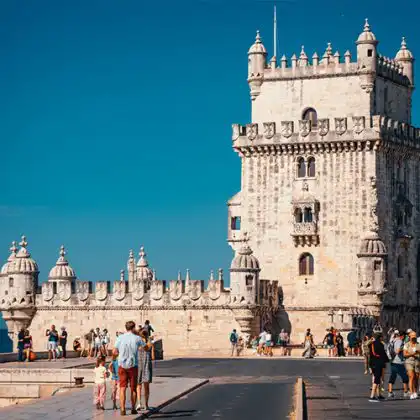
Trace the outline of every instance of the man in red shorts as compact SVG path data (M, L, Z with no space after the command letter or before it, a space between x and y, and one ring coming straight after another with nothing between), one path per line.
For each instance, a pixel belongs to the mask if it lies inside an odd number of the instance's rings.
M119 335L117 339L113 353L118 356L118 372L120 384L120 410L122 416L126 415L126 410L125 406L126 400L126 389L129 383L131 390L131 403L132 405L131 414L137 414L136 405L137 396L136 392L138 371L138 351L139 347L144 347L146 344L140 337L134 333L135 327L135 323L129 320L126 324L126 333Z

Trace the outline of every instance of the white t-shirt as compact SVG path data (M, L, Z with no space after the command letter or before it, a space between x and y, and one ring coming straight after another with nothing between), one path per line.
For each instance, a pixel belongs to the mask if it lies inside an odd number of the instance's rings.
M272 335L269 333L267 333L265 337L265 341L267 342L271 342L272 338Z
M267 334L264 330L259 336L260 338L260 343L264 343L266 342L266 338Z
M94 380L95 384L104 384L105 382L105 376L106 370L105 366L94 367Z

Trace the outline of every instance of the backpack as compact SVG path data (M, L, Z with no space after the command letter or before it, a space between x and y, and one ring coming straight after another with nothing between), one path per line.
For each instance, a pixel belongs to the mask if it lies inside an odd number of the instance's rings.
M235 343L237 342L237 338L235 333L232 332L230 336L230 341L231 343Z

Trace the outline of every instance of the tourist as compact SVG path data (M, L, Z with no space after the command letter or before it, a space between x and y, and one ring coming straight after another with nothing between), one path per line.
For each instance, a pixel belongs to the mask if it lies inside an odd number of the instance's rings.
M138 349L145 346L145 342L138 336L134 334L135 324L132 320L126 323L126 333L119 336L115 344L113 354L118 357L118 366L119 364L118 374L120 382L120 409L121 415L126 415L126 410L125 406L126 398L126 389L128 384L130 384L131 392L131 414L137 414L136 405L136 401L137 397L136 393L138 369Z
M154 330L152 326L151 325L149 320L146 320L143 329L146 329L147 331L148 337L151 337L153 332L154 332Z
M100 329L101 328L97 327L94 336L94 353L93 357L96 358L102 355L102 350L101 352L102 346L102 338L101 334Z
M258 346L258 337L256 336L254 336L251 341L252 354L254 355L257 354Z
M237 356L239 357L243 352L245 348L245 343L243 337L239 337L236 350L237 352Z
M333 328L329 329L331 330L327 330L327 333L324 338L323 342L328 350L328 357L332 357L333 355L334 345L335 347L334 339Z
M357 335L355 330L353 328L347 335L348 351L348 356L357 355Z
M370 368L370 346L374 340L374 339L370 333L367 333L364 337L362 344L362 348L364 360L364 373L366 376L369 372Z
M373 376L373 380L370 398L369 399L370 402L377 402L385 398L381 395L381 383L385 367L389 360L386 354L385 348L382 339L382 333L378 332L375 335L374 340L370 346L370 365L372 372Z
M68 334L66 330L66 327L62 326L61 329L61 334L59 337L59 343L61 347L62 355L63 359L66 359L67 354L66 352L67 340Z
M108 348L110 341L110 335L107 329L105 328L104 327L102 334L102 351L103 353L107 358L108 354Z
M403 338L404 334L400 334L398 330L395 330L393 335L388 346L389 352L389 356L391 364L391 372L388 384L388 398L394 398L393 386L395 383L398 374L403 382L403 387L404 397L409 397L408 388L408 382L409 382L406 370L404 364L404 358L403 354L404 350Z
M314 346L315 348L314 343L313 336L310 329L307 329L304 340L304 351L302 354L303 357L307 359L313 358L316 352Z
M288 334L283 328L279 334L278 343L281 349L281 354L282 356L286 356L287 354L287 347L290 339Z
M235 328L233 330L230 335L231 353L231 357L233 357L233 356L236 351L238 340L238 335Z
M420 371L420 344L417 343L417 337L416 332L412 331L409 334L409 341L404 345L405 367L408 374L409 379L409 383L410 399L417 399L418 397L417 391L419 375Z
M31 360L31 353L33 345L32 341L32 337L30 334L29 330L25 330L24 334L23 343L25 356L25 360L28 362L32 361Z
M96 408L99 409L104 410L105 397L106 393L106 386L107 370L105 367L105 360L102 356L96 359L96 365L94 369L94 404L96 404Z
M269 329L266 333L264 347L264 355L272 357L273 355L273 350L272 335L270 330Z
M138 351L138 372L137 391L138 403L137 410L145 409L149 410L150 385L152 382L153 372L152 365L152 361L154 358L154 350L153 345L150 339L147 335L147 333L144 329L139 333L144 342L146 343L144 347L140 347ZM142 406L141 401L141 393L142 387L143 385L144 393L145 404L146 405Z
M80 352L80 358L82 355L82 351L81 338L80 336L76 336L73 342L73 350L76 352Z
M261 355L265 354L264 353L266 342L266 338L267 332L265 328L262 329L264 330L260 333L259 338L258 354Z
M340 357L345 357L345 350L344 343L344 339L340 332L338 331L336 335L336 340L337 356Z
M118 356L115 354L112 355L112 360L109 365L109 370L111 374L111 385L112 383L111 397L113 404L113 410L117 410L117 401L119 398L119 394L120 388L119 384L118 367Z
M87 350L87 356L88 358L92 357L92 346L94 342L95 332L93 328L84 336L85 342L84 349L82 353L82 354Z
M58 332L55 327L55 325L52 325L51 328L46 330L46 335L48 338L48 361L52 360L56 361L59 336Z
M18 355L18 362L23 362L24 360L24 344L25 328L22 327L19 332L18 335L18 341L17 345Z

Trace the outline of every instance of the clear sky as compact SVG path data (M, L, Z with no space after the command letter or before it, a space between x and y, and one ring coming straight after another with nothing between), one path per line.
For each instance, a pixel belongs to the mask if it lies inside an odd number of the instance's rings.
M226 201L240 189L240 160L231 148L231 123L249 123L250 105L247 72L247 51L259 28L268 51L272 55L272 2L260 1L197 0L183 1L85 1L4 1L0 2L0 136L1 140L0 255L2 262L7 258L9 244L23 233L27 235L30 251L39 264L43 282L56 261L61 243L67 247L69 260L82 280L115 280L125 266L129 249L145 246L149 261L161 279L174 279L179 269L191 268L192 278L207 278L210 270L220 267L228 269L232 255L227 242ZM343 54L347 48L355 54L355 42L367 16L380 43L379 50L384 55L395 56L403 34L415 56L420 56L419 1L407 0L399 7L391 0L296 1L278 3L279 51L289 57L304 44L309 57L316 50L321 56L329 40ZM419 101L415 93L413 122L420 126Z

